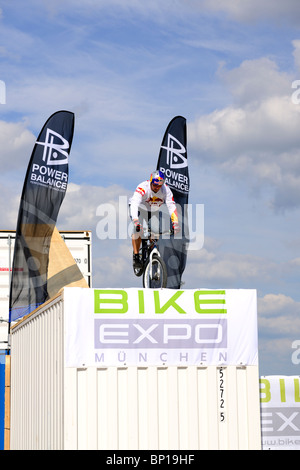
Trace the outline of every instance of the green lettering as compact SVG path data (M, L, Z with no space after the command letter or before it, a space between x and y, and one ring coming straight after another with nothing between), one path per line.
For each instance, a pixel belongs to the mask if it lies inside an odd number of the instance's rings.
M279 379L280 385L280 392L281 402L286 402L285 385L285 380L283 379Z
M294 379L295 393L295 402L300 402L300 380L296 378Z
M204 314L225 314L227 313L227 309L223 308L217 309L205 308L201 308L201 304L225 304L225 299L205 299L201 298L201 296L206 295L225 295L225 290L204 290L202 291L197 291L194 293L194 297L195 309L197 313Z
M155 313L159 314L164 313L167 309L171 307L171 306L176 309L179 313L183 314L187 313L175 302L178 298L178 297L182 295L183 291L178 291L162 306L160 306L159 291L154 291L155 312Z
M95 313L104 314L118 313L121 314L128 312L128 295L126 291L122 290L94 290L94 305ZM122 307L118 308L109 308L105 306L102 307L103 304L118 304ZM114 298L108 297L106 296L112 294L115 296L120 296L120 298ZM100 297L105 295L106 297Z
M139 312L140 314L144 314L145 313L144 296L144 292L140 290L138 290L138 294L139 308Z
M260 379L260 402L262 403L266 403L270 401L271 399L270 384L269 380L265 379ZM262 395L263 394L266 396L262 397ZM264 388L262 388L262 385L264 385Z

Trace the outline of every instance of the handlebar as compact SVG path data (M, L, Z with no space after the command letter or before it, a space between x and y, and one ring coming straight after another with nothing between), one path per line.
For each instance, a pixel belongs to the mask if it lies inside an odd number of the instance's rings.
M172 228L173 229L165 230L166 231L153 232L150 230L147 231L149 232L144 232L145 239L146 238L151 238L158 239L160 235L166 234L173 235L174 233L174 229Z

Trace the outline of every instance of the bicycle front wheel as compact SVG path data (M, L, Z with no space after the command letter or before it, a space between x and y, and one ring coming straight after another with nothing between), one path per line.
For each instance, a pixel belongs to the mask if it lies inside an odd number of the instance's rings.
M167 283L167 269L165 264L163 260L158 256L154 254L151 262L150 258L149 258L145 267L143 275L143 287L156 289L157 288L162 288L166 287Z

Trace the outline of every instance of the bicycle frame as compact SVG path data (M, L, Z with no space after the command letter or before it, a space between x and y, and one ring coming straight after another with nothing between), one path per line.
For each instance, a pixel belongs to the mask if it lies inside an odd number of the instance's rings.
M167 283L167 268L162 256L161 255L157 243L161 234L167 233L171 234L174 232L170 231L156 233L152 232L150 228L149 230L144 232L144 236L142 239L142 244L140 250L142 257L142 268L135 274L138 276L143 275L143 287L158 288L166 287Z
M143 260L144 264L146 262L149 257L150 259L151 264L153 259L154 254L161 258L161 255L157 246L157 243L159 239L159 236L167 233L171 234L173 233L172 229L164 232L156 233L151 232L151 230L147 230L149 231L145 233L145 237L142 241L142 246L141 248Z

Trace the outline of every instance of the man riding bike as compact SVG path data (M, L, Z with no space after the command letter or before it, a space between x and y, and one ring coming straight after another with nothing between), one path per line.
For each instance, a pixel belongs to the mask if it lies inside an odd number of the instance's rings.
M133 252L133 264L134 268L142 268L142 262L139 253L141 242L141 234L143 230L143 220L149 220L155 211L156 213L165 202L172 222L174 233L178 233L180 229L178 222L178 215L172 192L165 182L165 174L157 170L151 174L150 179L139 184L134 193L130 201L130 216L134 225L133 226L132 240Z

